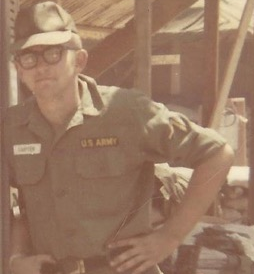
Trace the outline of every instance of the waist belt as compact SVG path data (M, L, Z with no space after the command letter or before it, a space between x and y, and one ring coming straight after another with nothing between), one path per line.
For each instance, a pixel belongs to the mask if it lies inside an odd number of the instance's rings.
M104 256L103 255L90 257L82 259L70 257L64 259L58 260L59 268L63 270L64 273L73 274L84 274L88 272L91 272L104 267L110 267L109 262L111 259L129 249L129 247L120 247L109 250L108 254Z
M109 266L110 268L108 258L105 256L97 256L83 259L67 258L59 261L60 268L63 269L64 273L73 274L85 274L85 273L94 271L97 269Z

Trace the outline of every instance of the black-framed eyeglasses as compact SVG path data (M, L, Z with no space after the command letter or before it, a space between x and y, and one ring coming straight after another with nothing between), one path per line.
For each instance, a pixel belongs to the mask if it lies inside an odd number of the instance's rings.
M23 68L28 70L33 68L37 66L39 57L41 56L44 61L48 64L55 64L59 62L61 60L63 51L68 49L73 50L70 48L68 48L61 45L55 45L53 46L49 46L44 49L45 50L39 51L34 51L30 49L26 50L23 50L16 54L15 59L21 66Z

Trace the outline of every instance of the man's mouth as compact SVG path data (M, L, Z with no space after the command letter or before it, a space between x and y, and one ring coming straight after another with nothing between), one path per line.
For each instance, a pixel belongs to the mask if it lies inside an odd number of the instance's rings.
M36 82L41 82L48 81L52 81L53 79L53 77L52 77L44 76L46 77L41 77L36 79Z

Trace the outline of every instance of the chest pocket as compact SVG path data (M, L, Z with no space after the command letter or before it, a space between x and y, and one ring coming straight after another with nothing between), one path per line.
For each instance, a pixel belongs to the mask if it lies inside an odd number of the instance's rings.
M15 156L15 160L16 180L18 185L29 185L36 184L43 176L45 172L46 162L46 160L44 156L40 154L32 155L17 155Z
M106 148L84 149L78 154L76 160L76 172L84 178L94 178L113 177L120 176L126 172L126 161L124 153L121 148Z

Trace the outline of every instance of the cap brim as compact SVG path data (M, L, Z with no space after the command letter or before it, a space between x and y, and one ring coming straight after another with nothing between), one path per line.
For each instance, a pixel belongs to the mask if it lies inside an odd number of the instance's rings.
M72 35L72 31L56 31L52 32L35 34L26 39L20 40L16 42L11 45L11 51L14 52L18 50L21 50L30 47L38 45L53 45L62 44L67 42L71 39Z

